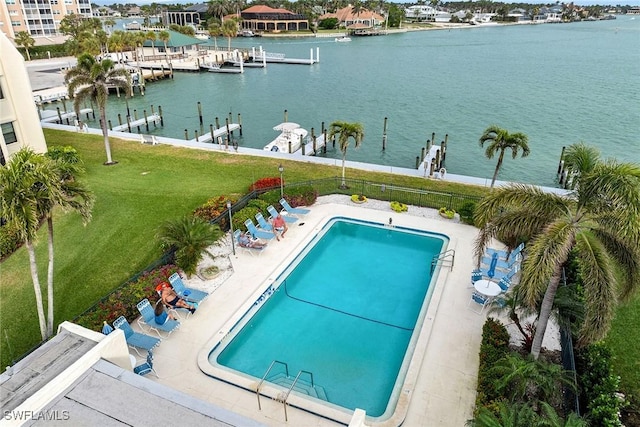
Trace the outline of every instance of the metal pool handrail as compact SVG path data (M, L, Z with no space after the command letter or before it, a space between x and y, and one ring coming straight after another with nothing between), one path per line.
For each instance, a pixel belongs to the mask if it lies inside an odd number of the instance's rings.
M452 271L453 269L455 258L455 251L454 249L450 249L437 255L433 256L431 266L431 274L433 273L438 263L438 262L443 261L441 262L447 261L447 258L451 258L451 264L450 266Z
M260 395L259 391L267 376L275 364L278 363L284 365L285 369L286 376L289 377L288 367L287 363L281 361L275 360L273 360L263 376L256 389L257 398L258 402L258 407L261 411Z
M282 399L285 417L285 421L288 421L287 408L286 410L287 405L287 401L290 393L295 386L298 380L302 373L306 373L310 375L311 381L311 388L315 387L314 384L313 376L312 372L303 370L300 370L296 376L292 384L286 394Z

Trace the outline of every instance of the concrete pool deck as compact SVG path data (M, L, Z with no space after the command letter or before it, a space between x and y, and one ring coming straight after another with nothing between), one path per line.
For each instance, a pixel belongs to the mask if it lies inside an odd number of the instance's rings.
M398 421L411 426L460 426L471 418L475 400L479 350L482 328L486 314L479 315L468 308L471 293L470 273L473 268L473 242L477 232L477 228L439 217L436 210L411 207L407 213L394 213L387 202L369 201L364 207L349 203L347 196L329 196L320 198L311 208L311 212L299 221L305 225L291 227L284 240L270 242L268 248L257 257L243 250L229 256L232 268L223 280L203 281L197 278L185 281L188 286L204 289L212 293L202 304L194 315L183 321L181 327L162 342L154 352L156 369L160 377L146 376L152 380L270 426L276 426L288 424L298 426L335 426L341 424L291 406L287 408L288 420L286 424L282 402L261 397L262 410L258 410L256 394L208 376L201 371L199 364L205 363L212 342L217 342L226 335L225 324L239 316L238 310L254 301L275 277L278 265L290 262L312 236L330 217L343 216L384 223L392 217L394 225L431 231L447 235L450 239L448 249L455 249L455 264L452 270L446 266L442 267L423 326L428 342L415 367L415 380L403 387L398 406L406 416L403 421L396 418L384 425L399 425Z

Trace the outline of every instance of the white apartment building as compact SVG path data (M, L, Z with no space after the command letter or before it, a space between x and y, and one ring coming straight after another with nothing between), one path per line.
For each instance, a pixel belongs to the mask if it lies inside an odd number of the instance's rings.
M43 153L47 151L47 147L43 133L35 103L33 101L31 84L28 75L22 56L4 34L0 34L0 81L0 125L2 132L0 139L0 165L4 165L12 154L27 146L36 152Z
M79 14L89 17L93 17L90 0L0 0L0 30L11 39L15 39L15 34L21 31L27 31L33 38L55 36L60 35L58 31L60 22L65 15L74 14Z

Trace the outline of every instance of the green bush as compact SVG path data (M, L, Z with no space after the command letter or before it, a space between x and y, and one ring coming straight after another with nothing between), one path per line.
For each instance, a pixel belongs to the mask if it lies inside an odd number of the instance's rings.
M479 356L480 360L479 367L476 405L479 407L493 403L501 398L501 394L496 390L495 385L498 378L496 374L491 370L496 363L510 353L509 344L509 335L506 329L502 323L492 318L487 318L483 328L482 339Z
M475 211L476 206L476 202L470 201L466 201L461 206L458 211L461 221L466 224L471 225L475 225L473 216Z
M275 207L279 206L280 194L280 190L278 189L279 190L274 190L268 191L258 196L258 199L263 201L267 203L267 205L272 205Z
M578 351L576 355L576 369L578 373L578 380L581 393L580 398L581 406L587 410L586 417L590 419L591 425L607 427L622 426L619 416L620 410L624 403L616 396L620 378L614 374L611 361L612 355L611 350L603 343L596 343Z
M227 196L218 196L210 199L202 205L196 208L193 212L194 216L198 217L207 221L210 221L218 217L227 210L227 201L231 201L233 205L236 201L236 200ZM222 225L221 223L221 228L225 229Z
M316 201L318 197L318 191L311 186L300 186L298 187L287 188L286 193L284 196L285 200L293 207L304 206L309 206L313 205Z
M160 298L155 289L157 285L164 281L168 281L168 278L174 273L178 271L178 267L172 264L168 264L144 273L136 279L126 283L104 298L98 303L74 320L74 322L87 328L97 331L101 331L105 320L108 324L112 324L120 315L124 316L129 322L133 322L139 315L136 304L145 298L149 299L152 305Z
M233 214L233 226L234 230L241 229L239 230L247 231L247 227L244 224L247 219L251 219L254 224L256 223L255 216L258 212L261 212L257 207L253 206L248 206Z

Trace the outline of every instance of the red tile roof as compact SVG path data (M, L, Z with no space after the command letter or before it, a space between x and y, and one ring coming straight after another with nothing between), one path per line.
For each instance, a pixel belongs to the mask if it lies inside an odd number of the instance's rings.
M265 5L256 5L243 10L242 13L271 13L290 14L294 14L294 13L288 10L280 8L279 9L275 9Z

